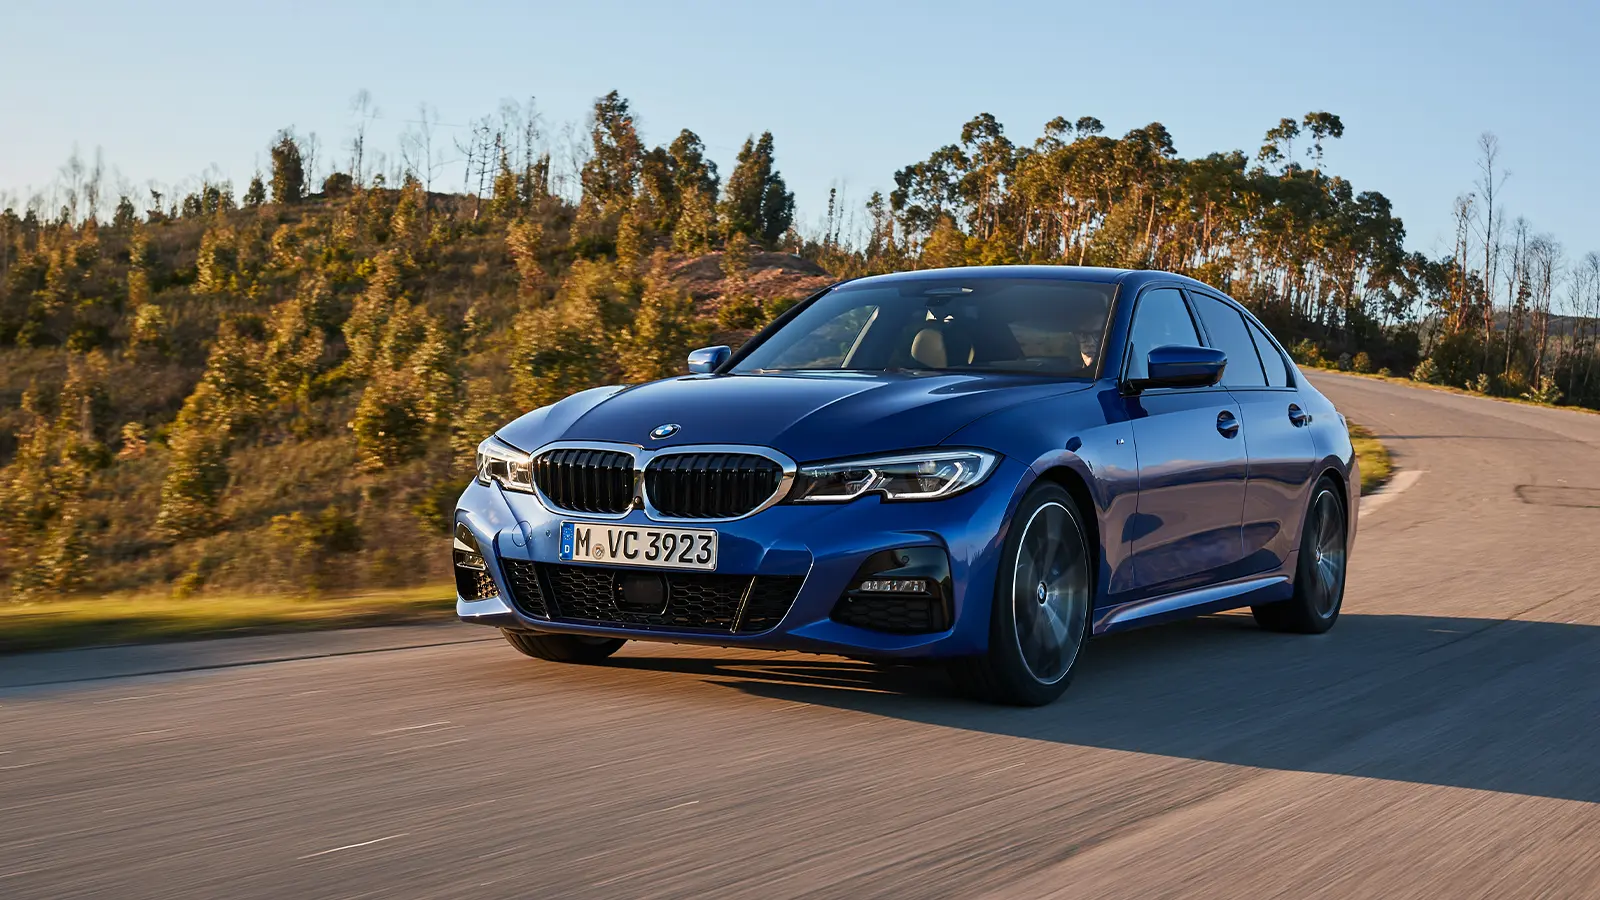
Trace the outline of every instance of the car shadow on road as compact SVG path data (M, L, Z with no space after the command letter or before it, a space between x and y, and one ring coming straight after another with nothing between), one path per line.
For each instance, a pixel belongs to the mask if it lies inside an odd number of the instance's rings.
M616 659L615 666L693 674L753 696L832 707L952 728L1044 741L1265 768L1387 779L1600 803L1600 628L1585 625L1438 617L1346 614L1332 634L1312 638L1259 631L1247 616L1232 614L1101 638L1091 642L1074 684L1057 704L1037 709L994 707L961 699L938 669L887 667L832 658L731 659L631 656Z

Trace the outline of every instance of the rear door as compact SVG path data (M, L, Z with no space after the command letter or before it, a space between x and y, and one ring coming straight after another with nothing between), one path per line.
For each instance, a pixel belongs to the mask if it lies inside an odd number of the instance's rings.
M1245 574L1270 571L1286 563L1296 546L1310 478L1316 455L1308 416L1297 402L1297 396L1281 353L1260 327L1233 305L1203 291L1190 291L1190 298L1211 346L1224 351L1229 359L1222 381L1239 405L1242 425L1241 434L1249 461L1244 505L1242 538Z
M1137 511L1127 526L1134 562L1134 587L1151 593L1200 586L1233 577L1243 556L1241 532L1248 459L1239 431L1240 407L1225 387L1149 390L1123 398L1132 425L1139 472ZM1143 377L1149 350L1162 345L1200 346L1202 342L1183 293L1175 287L1146 288L1136 302L1123 379Z

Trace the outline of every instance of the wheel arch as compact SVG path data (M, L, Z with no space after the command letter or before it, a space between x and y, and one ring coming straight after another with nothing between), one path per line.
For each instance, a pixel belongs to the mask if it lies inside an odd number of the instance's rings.
M1056 484L1066 490L1077 506L1080 518L1089 532L1088 536L1095 551L1091 554L1093 569L1093 582L1097 596L1091 599L1091 610L1105 589L1101 582L1105 561L1105 547L1102 537L1100 506L1095 502L1094 495L1082 474L1069 465L1057 463L1039 473L1037 481Z
M1324 478L1333 481L1345 515L1347 549L1353 548L1359 515L1359 481L1351 479L1353 475L1358 477L1359 470L1347 471L1334 459L1324 462L1313 483L1313 487Z
M1348 508L1348 496L1349 480L1338 466L1329 463L1324 465L1318 473L1313 485L1326 478L1332 480L1338 489L1342 500Z

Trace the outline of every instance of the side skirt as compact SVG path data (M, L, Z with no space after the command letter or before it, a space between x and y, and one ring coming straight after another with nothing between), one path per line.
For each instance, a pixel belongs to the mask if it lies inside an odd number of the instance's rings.
M1092 633L1099 634L1124 630L1248 606L1290 599L1293 592L1291 576L1286 575L1272 575L1114 605L1097 611Z

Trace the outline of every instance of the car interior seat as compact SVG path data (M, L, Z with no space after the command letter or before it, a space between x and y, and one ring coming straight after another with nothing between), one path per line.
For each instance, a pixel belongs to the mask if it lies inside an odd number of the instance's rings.
M970 338L958 323L944 323L930 324L919 330L913 339L911 347L911 357L917 364L932 369L945 369L970 364L972 358L973 346Z

